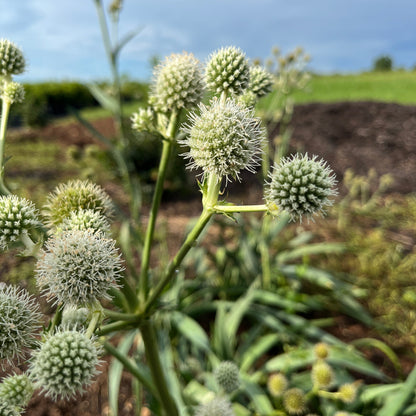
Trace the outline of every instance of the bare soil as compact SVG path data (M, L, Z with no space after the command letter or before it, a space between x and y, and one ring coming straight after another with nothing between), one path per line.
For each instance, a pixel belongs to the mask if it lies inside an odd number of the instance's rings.
M292 124L293 132L291 146L295 149L318 155L328 161L341 181L344 170L348 168L361 175L367 174L369 169L373 168L380 174L390 173L396 179L391 191L401 193L416 192L416 106L406 106L395 104L368 102L324 104L315 103L295 106ZM31 401L25 415L30 416L67 416L72 415L89 416L108 415L108 408L106 390L106 379L107 358L97 382L83 396L69 402L54 402L42 396L35 396ZM96 141L85 128L77 124L55 125L44 127L39 131L27 131L20 134L58 141L64 146L70 145L83 146ZM168 203L164 209L182 220L195 212L195 204L182 201ZM121 394L120 416L133 415L129 383L123 383ZM256 180L252 180L249 187L236 186L237 193L251 201L250 195L260 195ZM105 135L110 136L115 132L111 119L103 119L94 122L95 127ZM338 331L341 337L352 339L362 336L362 326L356 332L353 325L348 325L348 330ZM130 378L127 374L125 382ZM199 206L199 200L194 202Z

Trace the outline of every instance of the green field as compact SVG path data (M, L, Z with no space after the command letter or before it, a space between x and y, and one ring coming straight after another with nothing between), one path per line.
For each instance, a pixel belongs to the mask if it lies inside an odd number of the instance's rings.
M309 85L304 91L296 92L294 96L295 103L320 102L354 101L367 100L387 102L392 102L404 104L416 104L416 71L411 72L407 71L395 71L391 72L371 72L358 74L342 75L313 75Z

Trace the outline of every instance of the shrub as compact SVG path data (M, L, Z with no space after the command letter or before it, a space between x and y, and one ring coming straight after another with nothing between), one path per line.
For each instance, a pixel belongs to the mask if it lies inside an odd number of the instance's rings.
M391 71L393 68L393 61L391 57L387 55L382 55L375 59L373 65L373 70L376 71Z

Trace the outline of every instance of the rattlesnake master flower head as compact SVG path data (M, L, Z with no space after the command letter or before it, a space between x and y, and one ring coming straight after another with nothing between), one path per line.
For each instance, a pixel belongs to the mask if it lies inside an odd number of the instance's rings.
M254 167L258 165L261 152L261 143L265 136L265 132L261 127L259 119L254 117L253 110L238 104L230 98L225 101L214 99L209 107L200 104L200 115L194 113L190 115L190 123L184 127L186 138L178 142L189 147L189 151L183 156L190 160L188 167L192 169L201 168L204 175L213 173L220 178L239 178L240 171L244 169L254 172Z
M323 360L319 360L312 365L311 377L314 385L315 386L322 389L327 388L331 385L334 380L334 374L332 369L330 365Z
M70 230L53 236L46 242L46 249L40 253L36 268L37 285L49 297L55 298L56 302L68 305L88 306L100 299L109 299L108 290L112 287L117 287L117 281L122 269L120 256L115 246L115 241L104 237L102 233L89 230Z
M0 402L0 416L20 416L21 414L21 410L17 407L12 405L7 402Z
M10 361L16 358L21 358L26 350L33 342L40 324L41 314L39 313L38 306L25 289L20 289L15 286L7 286L1 283L0 288L0 360L5 360Z
M244 53L239 48L233 47L225 47L227 48L222 48L211 55L206 67L206 71L205 75L207 88L218 95L224 92L234 95L240 95L248 87L250 74L249 65L248 61Z
M62 314L61 327L71 329L81 328L86 326L90 315L89 309L85 308L79 308L72 306L74 305L70 305L65 307Z
M321 343L317 343L314 347L314 355L319 359L325 359L328 357L329 353L329 345L323 342L319 342Z
M239 370L238 366L234 363L230 361L224 361L219 364L219 366L215 369L214 374L215 378L218 384L226 393L230 393L239 388L240 384L239 374Z
M0 39L0 77L2 76L9 77L13 75L17 75L23 73L26 65L24 57L22 51L12 42L6 39Z
M226 398L222 397L217 397L207 403L199 405L196 410L195 416L235 416L235 415L230 402Z
M315 213L323 213L325 208L331 205L332 201L329 198L337 193L334 189L336 182L335 176L324 160L317 160L316 156L309 158L307 154L302 156L297 154L292 157L282 159L280 163L275 165L270 175L270 181L267 186L265 196L266 201L270 206L277 205L279 209L289 213L292 220L300 219L304 216L310 217Z
M132 114L131 120L132 122L132 127L134 131L141 132L156 132L156 125L157 117L154 110L150 107L145 109L140 107L137 112Z
M30 368L30 375L36 388L40 388L48 396L52 397L53 400L72 398L78 393L84 392L87 387L92 384L93 379L98 372L97 369L99 362L98 356L99 352L94 341L81 332L74 330L59 330L52 335L48 334L38 350L34 352Z
M70 216L73 211L85 210L90 209L101 214L107 218L111 218L113 214L113 205L107 193L99 186L89 181L74 180L64 184L60 184L48 197L45 207L44 214L48 221L48 225L52 227L58 225L66 218Z
M20 407L25 407L28 403L34 391L34 387L28 376L25 373L20 375L13 375L3 379L0 385L0 402L6 402L13 406Z
M306 410L306 398L304 393L301 389L297 388L292 388L284 392L283 397L283 404L286 411L291 415L299 415L303 414Z
M263 68L259 66L250 67L250 79L248 87L248 90L253 92L258 98L260 98L268 94L272 91L274 80L273 76L270 72Z
M20 103L24 101L25 95L25 91L23 85L19 83L15 82L9 82L5 84L1 91L1 98L6 101L7 101L11 104L16 103Z
M359 382L355 382L353 383L347 383L340 386L338 390L340 400L344 402L345 403L350 403L354 402L357 396L358 387L360 383Z
M33 203L27 199L18 197L14 195L10 195L8 196L0 196L0 250L4 250L11 244L19 240L23 234L28 234L33 229L40 226L37 211Z
M99 212L91 209L80 209L80 210L71 212L69 217L67 217L57 226L56 231L57 233L65 231L74 230L87 230L98 231L108 236L110 233L110 224L106 217Z
M270 394L274 397L281 397L286 389L287 389L289 383L288 382L287 378L281 373L274 373L269 376L267 383L267 387Z
M180 54L173 54L165 58L163 62L156 67L155 72L152 93L150 99L151 103L157 111L166 112L195 107L201 100L203 95L205 86L199 61L191 54L185 53Z

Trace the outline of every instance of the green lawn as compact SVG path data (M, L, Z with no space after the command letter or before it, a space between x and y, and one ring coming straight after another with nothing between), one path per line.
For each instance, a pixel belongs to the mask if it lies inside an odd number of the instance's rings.
M307 89L294 94L295 103L351 101L368 100L406 104L416 104L416 71L411 72L405 71L394 71L392 72L372 72L359 74L343 75L331 75L321 76L317 75L313 76Z

